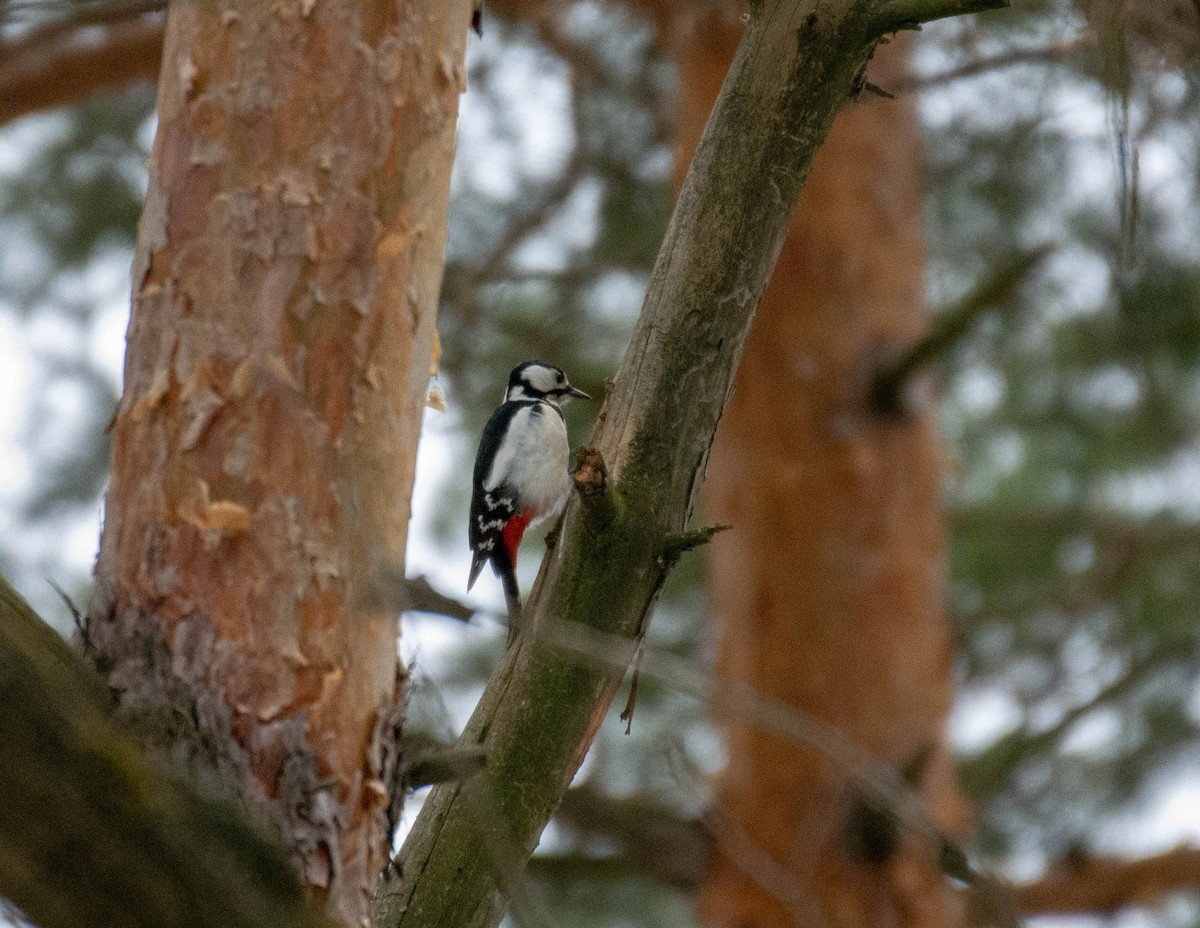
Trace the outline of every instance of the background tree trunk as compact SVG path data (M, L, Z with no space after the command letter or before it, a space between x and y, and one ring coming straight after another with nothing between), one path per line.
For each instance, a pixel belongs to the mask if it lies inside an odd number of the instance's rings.
M880 361L917 339L926 328L923 277L921 150L913 104L865 98L844 109L817 157L770 284L758 311L708 466L707 519L735 526L713 540L711 598L720 675L829 722L897 768L922 767L922 787L939 821L951 826L956 803L942 731L951 696L951 647L944 615L944 531L938 503L941 458L931 405L903 419L882 418L869 407L871 378ZM957 918L928 847L899 844L858 804L845 775L813 752L736 720L726 719L730 763L719 784L719 810L733 833L748 839L774 861L765 871L742 850L721 842L699 903L710 928L786 926L949 925ZM684 91L677 160L682 177L741 30L736 20L712 14L686 29L676 50ZM868 77L885 88L906 71L904 50L891 45L874 58Z
M395 616L373 604L372 585L402 567L419 425L435 348L435 320L445 235L445 210L470 4L464 0L298 0L292 3L222 0L172 5L168 21L150 182L135 257L124 394L113 423L115 454L88 632L124 713L150 743L239 797L292 847L301 873L337 920L360 923L387 851L385 755L398 702Z

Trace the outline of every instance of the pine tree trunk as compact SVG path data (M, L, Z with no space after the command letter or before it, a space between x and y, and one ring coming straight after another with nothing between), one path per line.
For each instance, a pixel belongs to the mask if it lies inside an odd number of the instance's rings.
M336 920L358 924L366 917L373 883L387 852L385 765L399 700L395 617L376 603L372 591L389 573L402 570L418 432L432 361L446 222L446 202L470 3L421 0L222 0L170 6L150 182L136 250L124 393L113 422L114 462L88 632L125 715L148 743L219 790L231 790L292 849L302 876Z
M942 606L945 593L944 532L938 502L941 455L932 404L904 419L883 418L870 408L870 378L880 361L920 336L926 325L923 279L921 151L913 103L866 98L843 109L817 157L772 278L756 317L709 462L706 489L707 520L735 526L712 544L711 600L720 674L832 724L896 768L921 768L922 788L937 818L949 825L957 807L942 732L950 700L952 650ZM768 854L779 870L765 873L740 846L722 844L699 901L709 928L772 928L799 924L836 927L953 925L958 917L927 845L866 827L848 776L812 751L726 717L729 764L719 783L719 810L735 833ZM686 166L741 30L738 23L711 14L686 30L676 50L684 95L677 164ZM904 53L894 45L877 53L868 77L883 87L905 71Z

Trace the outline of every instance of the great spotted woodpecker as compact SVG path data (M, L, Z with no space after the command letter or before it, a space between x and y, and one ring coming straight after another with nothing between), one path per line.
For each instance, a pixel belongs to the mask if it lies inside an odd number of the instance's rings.
M510 644L520 624L521 604L515 569L518 548L525 529L559 512L569 488L568 471L569 443L561 406L569 397L590 398L586 393L571 386L562 370L542 361L528 361L511 370L504 402L493 413L483 431L475 462L468 538L474 555L467 590L472 587L486 562L490 561L504 588L509 622Z

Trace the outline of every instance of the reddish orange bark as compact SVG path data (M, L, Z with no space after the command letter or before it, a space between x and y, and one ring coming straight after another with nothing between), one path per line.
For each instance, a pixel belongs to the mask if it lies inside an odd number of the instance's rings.
M303 876L337 920L355 924L366 918L372 885L387 853L383 756L397 698L396 617L372 605L372 585L383 571L402 569L418 432L434 347L449 175L470 8L469 0L302 0L286 3L222 2L173 4L168 21L151 178L137 248L123 398L114 420L114 462L89 630L127 715L175 758L228 784L290 844Z
M932 807L946 816L956 807L941 731L950 702L951 647L944 615L944 531L938 504L941 453L930 409L899 421L879 416L868 405L870 377L879 360L924 332L921 150L912 102L865 100L844 110L815 162L770 286L761 303L708 466L707 519L735 526L713 542L711 596L720 674L832 724L897 768L930 756L923 784ZM953 925L959 916L928 848L909 840L874 864L855 851L849 834L856 797L846 774L806 748L767 734L737 719L724 719L730 761L719 785L719 808L736 833L770 856L769 874L750 859L743 840L722 845L699 899L704 920L712 928L768 928L779 926ZM683 100L677 161L682 176L740 34L737 18L708 13L675 34ZM905 72L904 54L891 47L873 61L870 78L882 86Z

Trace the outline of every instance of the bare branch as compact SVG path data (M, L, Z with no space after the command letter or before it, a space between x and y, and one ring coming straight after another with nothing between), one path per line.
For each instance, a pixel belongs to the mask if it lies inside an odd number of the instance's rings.
M358 603L362 607L395 612L419 612L445 616L463 622L470 621L476 610L464 602L441 592L434 587L425 576L405 577L400 567L383 567L376 570Z
M916 76L894 82L890 89L897 92L918 92L937 88L956 81L1024 64L1055 64L1067 61L1074 57L1082 50L1094 47L1096 43L1095 36L1084 35L1067 40L1036 48L1016 49L976 59L959 66L932 75Z
M941 19L983 12L1007 6L1008 0L943 0L890 0L875 12L873 26L881 33L893 32L898 30L920 28L921 25Z
M717 524L697 529L684 531L670 535L664 540L663 550L660 556L672 563L678 559L682 554L699 547L709 544L716 534L732 529L733 525L723 524Z
M556 821L584 837L601 837L612 843L629 871L682 889L693 890L698 886L706 870L712 840L700 820L683 817L657 801L639 797L618 798L605 795L590 787L584 786L568 791L555 816Z
M428 744L415 744L411 739L404 743L405 761L403 768L403 788L415 789L440 783L457 781L476 774L485 767L486 757L480 746L463 746Z
M1042 264L1053 250L1048 245L1008 260L976 286L958 303L940 313L932 332L878 372L871 390L871 406L883 415L900 415L907 411L906 389L915 374L944 355L984 316L1006 301L1016 289Z
M1041 879L1016 888L1021 910L1026 915L1085 913L1091 915L1110 914L1126 907L1155 905L1170 893L1200 890L1200 848L1181 846L1153 856L1132 860L1111 857L1075 858L1055 864Z
M93 34L97 26L108 22L98 13L82 25L72 20L69 32L61 22L47 25L0 46L0 125L38 111L78 102L100 91L121 89L138 82L153 82L157 77L162 55L164 15L152 13L146 16L145 3L116 8L131 17L107 26L99 38Z

